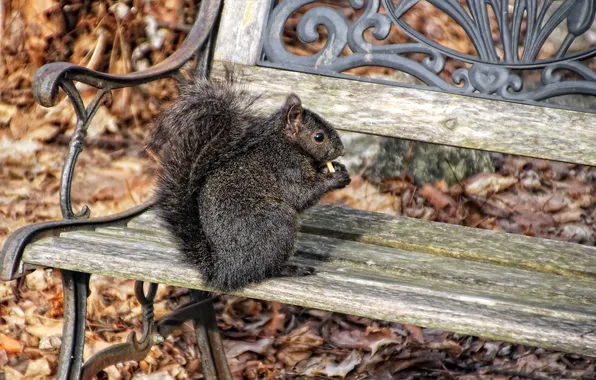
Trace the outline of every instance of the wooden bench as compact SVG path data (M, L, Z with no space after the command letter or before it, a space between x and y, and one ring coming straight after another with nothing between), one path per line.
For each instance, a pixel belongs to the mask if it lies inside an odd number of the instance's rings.
M596 356L596 248L588 246L321 205L303 214L296 261L317 267L316 275L300 278L278 278L241 290L237 295L417 325L569 352ZM341 74L346 64L320 54L312 61L286 61L275 45L281 40L280 29L295 7L309 2L283 2L271 11L269 2L227 2L221 13L210 76L223 77L225 63L234 62L251 90L268 92L262 107L273 110L291 90L301 96L304 103L344 130L591 165L596 165L596 114L548 106L536 103L547 95L577 92L596 94L596 74L584 72L584 80L544 82L544 87L524 96L512 92L499 94L506 99L496 100L496 92L508 82L491 87L506 68L495 65L495 57L476 60L479 73L470 68L466 78L482 74L485 82L477 78L452 91L468 94L451 94L437 89L449 86L432 81L430 67L394 59L387 52L379 51L384 64L417 73L434 87L426 89L352 80ZM194 320L206 378L230 379L208 292L196 270L185 264L148 203L118 215L87 219L74 213L70 203L70 183L76 156L82 147L85 128L102 96L85 111L79 108L79 123L64 170L61 198L65 220L23 227L11 235L1 252L1 279L9 280L26 275L32 268L49 267L62 269L65 293L65 322L58 379L89 378L103 368L120 361L143 359L151 345L159 342L185 320ZM99 274L138 280L136 293L143 306L144 336L97 354L82 366L88 274ZM206 74L215 33L209 33L218 13L220 0L204 0L200 15L179 55L148 72L119 77L94 73L66 64L51 64L39 70L34 89L38 101L47 106L54 105L57 88L62 86L77 105L72 79L88 83L105 91L173 74L197 49L200 56L199 74ZM194 301L158 322L153 321L152 298L157 283L200 290L193 292ZM305 24L337 22L334 37L341 38L342 25L326 10L309 15ZM353 65L372 62L376 47L367 52L354 50ZM573 70L577 69L575 57L549 63ZM363 17L378 10L379 2L371 0ZM398 22L403 9L391 9L390 2L384 2ZM149 293L143 293L143 282L152 283ZM522 62L508 55L511 66ZM430 51L420 43L415 48ZM263 48L269 60L263 61Z

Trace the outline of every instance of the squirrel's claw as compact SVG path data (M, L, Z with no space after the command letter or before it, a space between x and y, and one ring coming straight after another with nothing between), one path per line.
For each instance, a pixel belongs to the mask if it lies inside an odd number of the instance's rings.
M282 277L298 277L310 275L316 272L315 268L310 266L293 264L288 264L286 263L280 271L279 275Z

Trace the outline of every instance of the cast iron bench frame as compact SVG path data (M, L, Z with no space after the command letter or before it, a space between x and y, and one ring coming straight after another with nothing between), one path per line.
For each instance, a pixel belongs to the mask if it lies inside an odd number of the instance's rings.
M246 76L248 85L271 94L268 105L274 107L282 103L278 100L292 90L314 103L316 98L319 111L342 129L429 142L587 164L596 166L596 155L590 151L590 143L594 142L594 129L589 127L596 119L592 113L552 109L556 117L564 114L586 129L587 142L575 136L562 136L556 143L574 143L573 148L551 150L556 146L540 136L540 127L554 129L545 122L551 114L536 107L538 101L559 95L577 92L596 95L596 74L578 66L579 60L596 55L596 48L567 57L566 52L574 38L584 33L594 20L595 9L587 1L574 9L569 0L565 2L566 11L559 15L577 26L566 40L557 60L541 63L535 56L519 57L506 44L504 62L498 57L483 28L464 27L470 34L480 57L466 56L437 45L416 34L400 17L409 9L383 1L391 16L378 16L381 0L369 0L363 16L350 28L328 10L321 8L312 9L299 26L299 34L311 41L317 25L324 25L336 39L321 52L310 58L292 56L283 48L281 33L288 18L295 9L313 0L286 2L272 10L272 2L227 2L221 14L223 0L203 0L198 18L180 49L165 61L147 70L126 75L108 75L67 63L52 63L40 68L34 78L34 96L42 106L55 106L59 88L66 92L76 111L77 121L62 174L60 200L64 220L24 226L11 235L2 250L0 279L7 281L25 276L40 265L29 264L21 260L25 248L42 239L70 231L91 231L103 227L126 226L127 222L143 214L153 206L152 200L117 215L88 219L90 212L86 206L78 213L74 213L70 198L72 178L77 158L83 148L87 128L96 111L110 95L111 90L140 84L168 76L179 77L179 69L197 53L198 57L197 75L208 77L213 61L213 76L222 75L222 62L237 63ZM140 339L131 334L126 343L115 345L95 355L83 364L86 300L89 293L89 273L61 269L64 292L64 327L57 379L89 379L102 369L119 362L144 358L152 345L160 342L184 321L193 319L205 378L231 379L208 292L191 289L192 301L156 323L153 317L153 299L158 285L152 282L146 294L143 289L144 281L137 281L135 291L143 310L143 331ZM360 78L361 82L350 81L352 95L365 91L364 98L381 90L414 106L428 102L442 105L445 109L426 115L411 115L412 128L399 130L390 124L402 114L388 106L378 113L371 111L369 115L378 118L377 126L343 118L334 108L338 93L320 94L307 85L314 81L332 87L337 78L349 78L340 73L349 68L375 63L411 73L432 87L422 90L415 87L389 87L387 83ZM491 103L518 115L522 124L536 122L521 139L535 138L538 143L527 143L494 127L487 100L501 99L529 104L521 106L510 103ZM376 38L381 38L390 18L420 43L387 48L373 46L358 38L367 28L376 27ZM543 88L520 94L520 78L510 73L511 68L543 68ZM453 79L465 84L460 87L445 82L438 76L444 67L443 54L473 63L472 69L460 71ZM85 107L74 81L85 83L98 89L96 97ZM562 69L578 72L584 79L573 81L561 81L554 72ZM422 63L402 58L401 53L422 52L430 57ZM468 95L470 104L462 104L463 112L452 109L463 97L451 97L443 92ZM486 136L468 140L460 128L484 132ZM467 16L453 10L443 10L466 25ZM431 124L440 111L447 114L440 122L439 134ZM352 58L338 57L347 42L354 52ZM588 282L596 279L593 270L577 275ZM353 110L363 98L343 99ZM480 21L484 16L482 8L475 8L473 16ZM352 6L363 8L364 1L351 0ZM545 17L542 13L534 15L539 26ZM561 120L561 125L573 129L569 121ZM464 113L471 110L480 110L473 117ZM476 125L475 129L466 125L471 119ZM586 342L593 340L587 328ZM316 79L310 72L325 75ZM390 106L402 105L390 99ZM494 7L500 2L487 0ZM520 37L513 30L512 40ZM596 353L596 344L588 352ZM475 0L472 4L485 4Z

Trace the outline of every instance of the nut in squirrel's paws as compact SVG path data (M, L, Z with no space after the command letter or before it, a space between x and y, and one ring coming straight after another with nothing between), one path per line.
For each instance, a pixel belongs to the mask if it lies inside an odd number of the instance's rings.
M320 166L319 167L318 171L323 174L334 174L338 172L346 171L345 166L338 162L334 161L327 161L324 165Z
M335 173L335 167L334 169L333 165L331 161L328 161L326 164L326 165L329 170L329 172L334 173Z

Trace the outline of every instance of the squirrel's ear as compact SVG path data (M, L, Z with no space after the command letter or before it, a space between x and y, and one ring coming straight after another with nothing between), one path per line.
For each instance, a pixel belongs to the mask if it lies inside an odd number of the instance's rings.
M302 124L302 117L303 111L300 98L294 94L290 94L287 99L285 104L286 114L286 131L289 136L295 137L298 133Z

